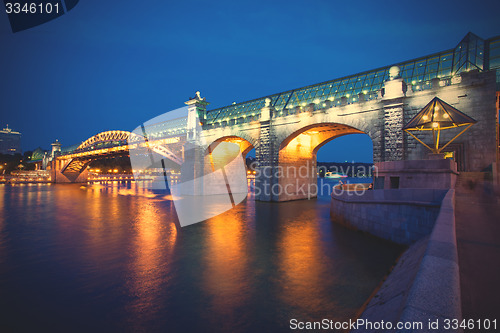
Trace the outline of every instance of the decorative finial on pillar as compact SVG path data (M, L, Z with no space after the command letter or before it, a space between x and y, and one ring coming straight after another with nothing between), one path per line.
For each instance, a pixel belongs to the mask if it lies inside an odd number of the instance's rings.
M389 80L393 81L391 80L397 79L401 77L400 74L400 68L397 66L392 66L389 70Z
M272 110L273 108L271 104L272 100L270 98L266 98L265 101L265 105L261 110L260 121L268 121L271 119L272 115Z
M389 79L385 82L381 92L383 99L392 99L397 98L404 97L406 92L406 85L400 75L400 68L397 66L392 66L389 70Z
M192 105L197 104L206 106L210 103L206 102L206 98L201 97L200 91L196 91L194 97L189 98L189 100L184 103L187 105Z
M196 91L194 97L190 97L188 102L190 101L197 102L201 101L205 101L206 99L201 97L200 91Z

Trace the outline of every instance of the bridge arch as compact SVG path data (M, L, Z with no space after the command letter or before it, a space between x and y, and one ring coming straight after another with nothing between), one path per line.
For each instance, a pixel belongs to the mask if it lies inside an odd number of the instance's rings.
M240 170L235 163L235 169L229 169L231 164L230 162L239 155L238 150L245 161L247 155L254 147L252 138L246 136L246 138L236 135L225 135L213 140L207 147L205 151L205 172L212 172L220 168L224 167L227 172L231 172L238 173ZM234 146L225 146L220 144L228 142L238 145L239 149ZM247 171L247 177L249 171Z
M319 149L329 142L339 137L351 134L369 134L364 131L350 125L333 122L318 122L320 123L309 124L293 131L281 134L278 153L278 163L280 171L277 181L279 185L278 189L284 189L275 196L275 200L282 201L302 199L317 195L317 153Z
M75 150L70 152L63 156L59 156L52 166L54 174L53 178L57 178L56 182L76 182L85 181L87 177L85 173L88 166L95 158L94 154L107 155L112 154L119 155L128 154L128 143L139 141L141 137L128 131L113 130L99 133L82 142Z
M363 131L345 124L333 123L318 123L305 126L291 133L280 142L279 150L280 154L280 159L287 154L301 154L305 156L311 155L312 158L322 146L334 139L349 134L368 134Z
M250 137L245 138L241 136L233 135L227 135L218 138L211 142L207 147L206 154L210 153L212 151L216 148L219 143L224 142L229 142L237 144L240 148L243 158L245 158L250 151L256 147L252 141L255 141Z
M90 148L94 147L99 144L108 143L115 143L118 145L130 143L130 139L139 138L136 134L126 131L116 130L111 131L107 131L99 133L89 138L83 142L78 146L76 150L80 151L81 150L86 150Z

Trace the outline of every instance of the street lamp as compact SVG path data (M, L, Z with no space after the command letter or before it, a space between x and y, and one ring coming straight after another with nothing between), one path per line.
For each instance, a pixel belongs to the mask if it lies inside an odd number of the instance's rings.
M435 97L417 114L409 121L407 125L402 129L435 154L440 154L442 150L477 122L477 121L448 104L437 97ZM465 128L451 139L448 143L441 147L440 146L440 135L442 130L452 129L465 126ZM428 145L415 136L411 131L432 131L433 137L433 142L432 147Z

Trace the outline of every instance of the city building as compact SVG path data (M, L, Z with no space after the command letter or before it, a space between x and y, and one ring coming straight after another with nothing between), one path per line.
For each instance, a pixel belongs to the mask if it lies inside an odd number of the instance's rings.
M2 130L0 130L0 154L14 154L21 153L21 133L13 130L7 126Z

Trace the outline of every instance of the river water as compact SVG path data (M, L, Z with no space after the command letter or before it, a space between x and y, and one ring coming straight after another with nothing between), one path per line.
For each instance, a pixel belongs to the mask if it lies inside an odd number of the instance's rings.
M100 185L0 185L0 332L219 332L270 332L289 331L290 320L317 321L325 318L338 321L353 318L401 253L402 247L340 226L330 221L328 195L321 196L317 199L282 203L256 202L249 198L231 210L204 222L177 230L175 210L169 196L141 189L134 184L113 183Z

